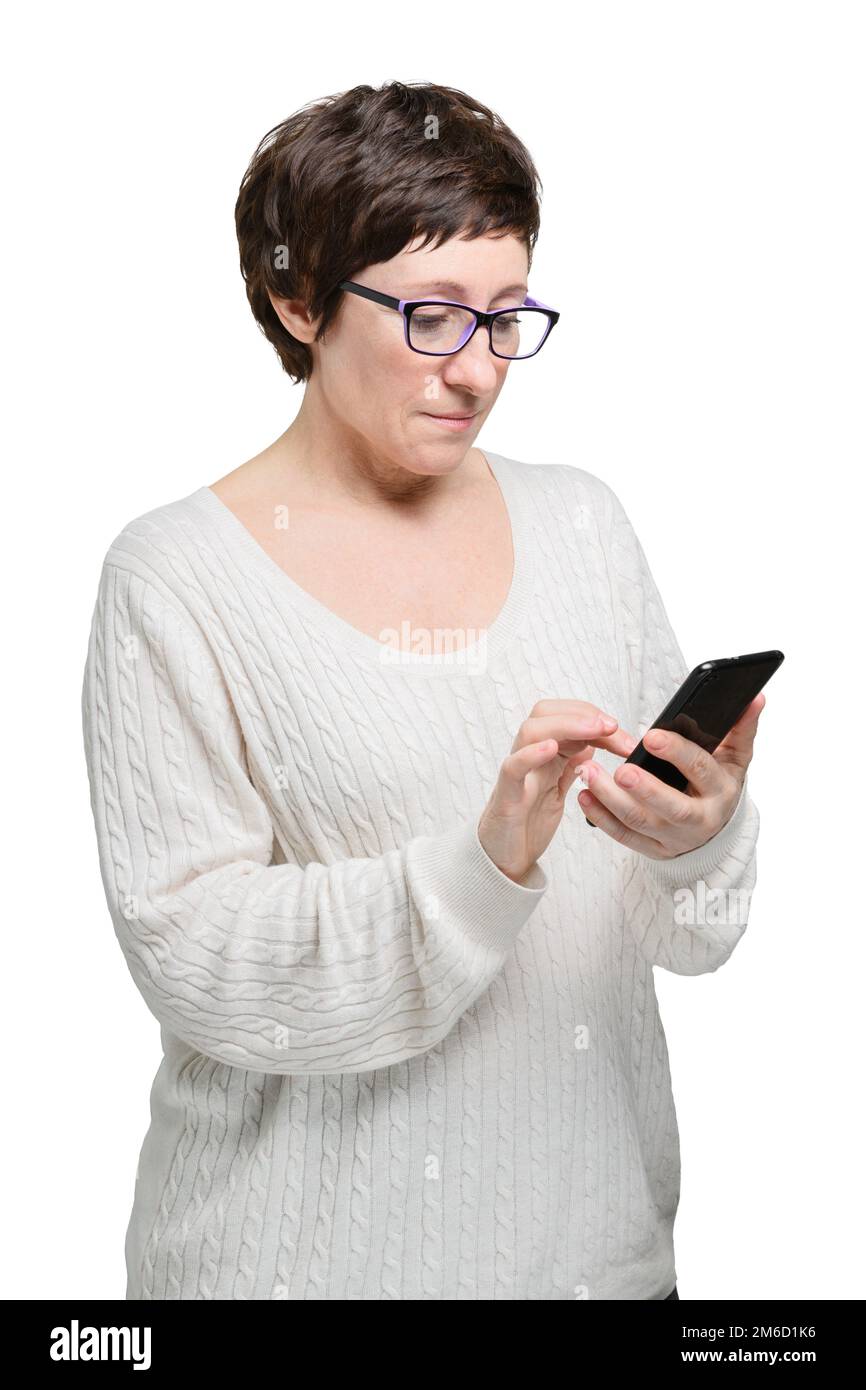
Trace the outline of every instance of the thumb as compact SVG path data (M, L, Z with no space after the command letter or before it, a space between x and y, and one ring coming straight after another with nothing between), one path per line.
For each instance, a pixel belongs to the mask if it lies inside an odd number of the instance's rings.
M722 764L735 766L744 772L752 758L755 737L757 732L759 717L766 703L766 697L761 691L752 701L716 749L713 756Z

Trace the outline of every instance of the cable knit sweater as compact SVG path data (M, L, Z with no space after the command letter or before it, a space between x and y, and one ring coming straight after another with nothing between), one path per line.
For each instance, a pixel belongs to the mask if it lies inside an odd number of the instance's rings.
M516 567L505 606L487 631L457 655L388 652L292 581L207 485L132 520L111 543L103 563L90 635L82 697L85 748L102 878L113 927L138 990L160 1024L162 1048L126 1239L127 1299L664 1299L676 1282L672 1233L680 1186L679 1144L666 1045L654 991L653 966L688 975L717 970L743 935L756 868L757 811L745 786L731 819L706 845L668 861L649 861L587 825L573 792L557 835L521 885L501 873L481 847L475 827L520 723L542 697L591 700L635 734L644 732L688 671L639 543L616 494L594 474L566 465L532 465L486 453L510 514ZM597 749L595 759L612 772L621 759Z

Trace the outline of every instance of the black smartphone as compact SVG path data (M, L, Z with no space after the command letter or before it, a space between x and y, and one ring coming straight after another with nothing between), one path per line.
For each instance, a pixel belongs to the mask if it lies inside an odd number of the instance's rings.
M650 727L673 731L697 743L710 753L714 751L782 662L785 656L781 651L773 650L708 661L694 668L673 697ZM677 790L687 790L688 779L672 764L648 752L641 740L624 762L639 766Z

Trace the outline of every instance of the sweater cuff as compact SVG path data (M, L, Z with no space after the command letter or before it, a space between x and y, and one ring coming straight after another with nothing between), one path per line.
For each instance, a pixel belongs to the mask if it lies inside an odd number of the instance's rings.
M475 822L464 822L441 835L419 838L410 851L410 868L415 892L425 897L432 894L441 920L453 920L464 935L481 947L505 953L513 946L519 933L549 886L549 878L538 863L531 866L521 883L513 881L496 866L481 845Z
M705 844L667 860L658 860L643 856L643 866L646 872L659 883L671 887L684 887L704 878L720 866L743 835L748 817L748 772L745 777L738 802L728 821Z

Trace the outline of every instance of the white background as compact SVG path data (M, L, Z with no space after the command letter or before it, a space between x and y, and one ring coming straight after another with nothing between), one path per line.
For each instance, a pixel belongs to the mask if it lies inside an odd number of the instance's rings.
M671 1056L684 1174L675 1241L682 1298L863 1298L863 936L862 600L866 215L864 211L864 6L827 1L496 6L300 6L247 3L233 12L206 4L49 4L8 17L4 85L4 336L8 815L3 942L3 1297L124 1297L124 1238L159 1047L158 1025L137 993L113 934L100 880L80 730L80 686L102 555L127 520L218 478L274 440L302 400L249 314L239 269L232 211L241 177L261 135L308 101L365 82L434 80L461 88L497 110L532 152L544 184L541 232L529 289L563 316L541 356L514 368L478 444L520 460L570 463L601 475L619 495L640 536L688 662L775 647L788 658L769 686L749 781L762 821L750 927L720 972L692 979L654 972Z

